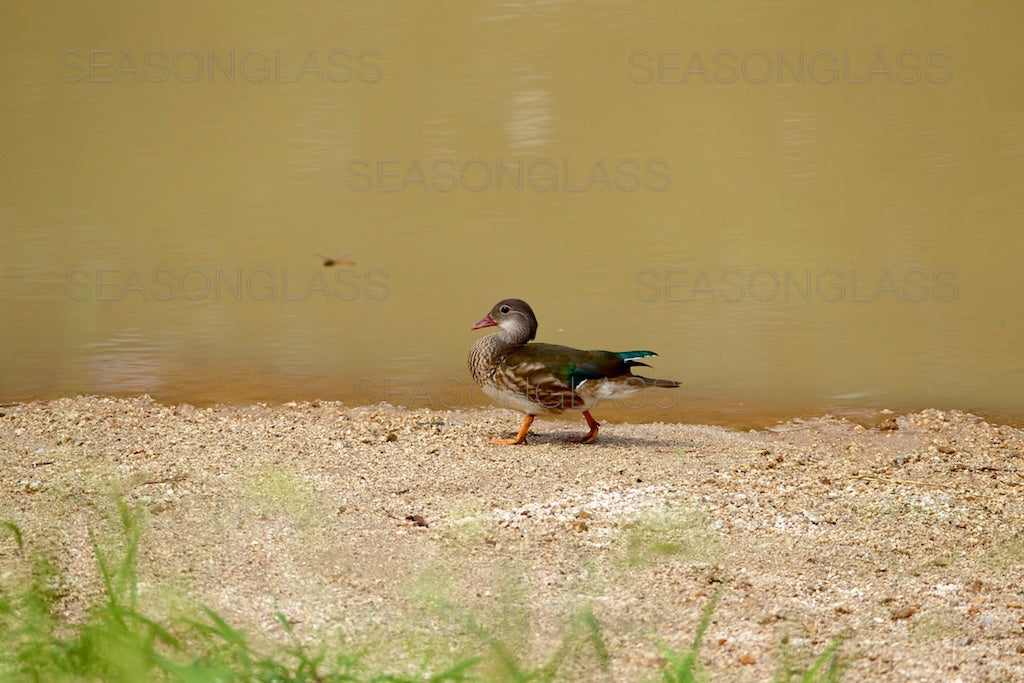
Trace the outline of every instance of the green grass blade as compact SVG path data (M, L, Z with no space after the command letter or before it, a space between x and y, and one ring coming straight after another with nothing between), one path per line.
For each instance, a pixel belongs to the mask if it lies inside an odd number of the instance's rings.
M590 642L596 652L602 671L607 672L610 670L610 656L602 635L600 624L590 608L588 606L580 617L587 629Z
M7 520L0 522L0 526L9 530L14 537L18 550L19 555L24 554L24 544L21 529L14 523Z
M807 671L801 679L802 683L815 683L819 681L839 681L850 662L845 662L839 659L837 652L843 641L843 635L835 637ZM829 669L823 670L827 663ZM819 677L823 672L824 676Z
M702 679L699 669L699 651L704 637L710 625L714 611L724 589L724 582L718 588L711 598L703 611L701 619L689 648L683 653L678 653L662 641L658 640L658 645L667 662L662 670L664 680L670 683L691 683Z

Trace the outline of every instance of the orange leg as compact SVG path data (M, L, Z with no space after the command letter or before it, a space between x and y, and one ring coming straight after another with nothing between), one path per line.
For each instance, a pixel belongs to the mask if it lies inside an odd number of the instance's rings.
M495 444L512 445L525 444L527 433L535 417L533 414L527 414L521 427L517 435L514 439L491 439L490 442Z
M574 437L570 438L570 441L587 444L594 443L597 439L599 428L599 424L591 415L588 410L583 411L583 415L586 420L590 430L587 434L581 437Z

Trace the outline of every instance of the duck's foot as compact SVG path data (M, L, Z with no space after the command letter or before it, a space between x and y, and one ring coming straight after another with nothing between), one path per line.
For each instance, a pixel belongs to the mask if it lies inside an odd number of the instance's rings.
M489 443L503 445L514 445L525 444L527 433L535 416L527 414L523 423L516 437L511 439L491 439Z
M576 443L588 444L593 443L597 440L599 428L599 423L590 415L589 411L584 411L583 415L586 420L590 430L587 434L581 437L570 437L569 441Z

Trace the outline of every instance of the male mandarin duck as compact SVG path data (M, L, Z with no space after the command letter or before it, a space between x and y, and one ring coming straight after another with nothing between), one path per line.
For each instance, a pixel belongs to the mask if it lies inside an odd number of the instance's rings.
M588 434L571 440L580 443L592 443L597 440L599 425L588 410L601 400L624 398L648 387L676 388L680 384L674 380L652 379L631 374L631 367L648 365L637 360L657 355L651 351L614 352L598 350L583 350L547 343L529 343L536 338L538 322L530 306L520 299L506 299L497 303L488 315L474 325L472 330L498 325L500 332L477 339L467 361L474 381L501 406L516 409L527 415L516 437L512 439L492 439L492 443L523 444L536 414L560 414L566 410L581 410L589 428Z

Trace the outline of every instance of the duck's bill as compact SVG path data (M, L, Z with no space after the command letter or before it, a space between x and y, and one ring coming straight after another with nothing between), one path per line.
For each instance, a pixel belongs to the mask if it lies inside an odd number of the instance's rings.
M474 330L496 325L496 323L489 314L487 316L475 324L472 328Z

